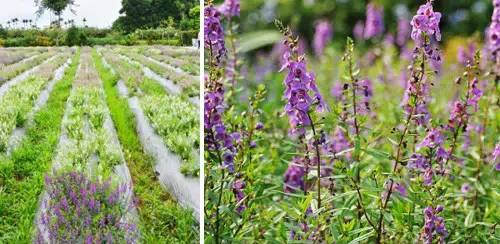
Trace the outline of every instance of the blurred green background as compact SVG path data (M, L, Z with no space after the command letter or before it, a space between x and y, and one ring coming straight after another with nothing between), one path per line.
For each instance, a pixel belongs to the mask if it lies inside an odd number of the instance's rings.
M273 23L274 19L279 19L289 26L310 44L314 33L314 26L316 21L325 19L330 21L334 27L333 43L339 43L344 44L346 36L352 36L352 30L357 21L365 21L366 13L366 5L371 2L384 8L384 25L386 32L395 33L396 31L398 18L405 18L409 20L415 14L418 7L427 1L421 0L378 0L374 1L354 0L254 0L250 1L241 1L241 8L240 33L244 33L241 39L241 48L245 51L274 42L279 36ZM443 13L440 25L444 42L458 36L464 37L474 35L483 36L484 31L490 21L493 5L491 0L438 0L433 2L434 10Z

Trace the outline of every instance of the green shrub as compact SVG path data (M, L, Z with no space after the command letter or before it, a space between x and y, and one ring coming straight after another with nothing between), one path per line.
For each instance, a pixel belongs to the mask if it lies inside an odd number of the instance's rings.
M81 46L88 45L87 36L85 32L78 28L74 26L72 26L67 30L65 38L65 44L69 46Z

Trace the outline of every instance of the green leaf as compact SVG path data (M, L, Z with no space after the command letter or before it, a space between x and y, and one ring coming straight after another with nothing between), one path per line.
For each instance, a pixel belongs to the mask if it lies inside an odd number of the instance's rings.
M368 149L362 149L363 151L379 160L386 159L390 159L391 157L392 156L388 153L381 151L373 149Z
M470 226L471 228L474 220L475 211L473 210L471 210L466 217L464 223L465 227L469 228Z
M242 34L239 39L241 41L238 52L248 52L257 49L261 48L261 47L273 44L284 38L278 31L274 30L263 30L261 31L256 31L248 33Z
M367 239L375 234L375 231L371 230L373 231L370 231L370 232L358 237L358 238L353 239L349 244L353 244L358 243Z

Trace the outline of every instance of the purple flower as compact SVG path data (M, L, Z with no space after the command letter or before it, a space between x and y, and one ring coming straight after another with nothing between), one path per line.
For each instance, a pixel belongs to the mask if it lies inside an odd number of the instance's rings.
M433 177L434 173L431 167L427 167L429 168L425 169L423 176L423 183L425 186L429 186L432 185L433 181Z
M442 145L444 140L444 138L439 129L435 128L432 128L427 134L426 136L418 146L419 148L426 147L431 148L435 148Z
M428 99L429 89L426 83L420 83L415 82L411 79L407 82L407 86L402 100L402 105L406 113L410 114L413 108L414 110L414 114L413 119L417 124L422 126L427 124L430 118L430 114L427 108L426 104ZM417 97L417 104L411 105L410 106L409 101L411 96Z
M234 142L236 143L240 143L241 141L241 134L237 132L233 132L232 134L231 132L231 136Z
M374 4L370 2L367 6L366 13L366 19L364 33L364 37L365 39L369 39L379 35L383 33L384 29L383 16L383 9L379 8Z
M494 165L495 163L495 169L496 171L500 171L500 141L495 147L495 148L492 154L492 161Z
M412 28L411 37L417 44L417 46L422 46L424 43L424 34L430 37L434 35L437 41L441 41L441 35L439 27L439 23L441 18L441 13L437 12L434 12L431 2L427 2L426 4L420 6L418 10L416 15L412 18L411 24Z
M500 155L500 142L498 143L497 143L494 150L492 155L493 157L493 162L495 162L499 159Z
M355 39L358 40L362 40L364 36L364 25L363 21L358 21L355 25L353 29L353 34Z
M220 22L220 14L214 6L210 5L205 7L204 12L204 31L205 47L210 53L211 59L212 57L211 63L214 65L219 66L223 57L225 56L227 51L225 47L224 36L224 32L222 26Z
M424 185L428 186L432 184L432 180L434 173L429 159L423 155L418 153L413 153L410 157L408 161L407 167L413 172L413 171L417 173L418 175L422 175L423 177L423 181Z
M411 30L410 29L410 21L406 20L408 19L400 18L398 21L396 43L401 47L405 46L405 45L408 40L409 39Z
M111 231L117 235L112 242L125 243L127 239L131 242L136 242L138 237L138 228L126 229L122 227L128 224L122 221L129 210L123 208L124 202L126 198L125 191L128 187L124 184L118 184L109 189L108 180L104 181L92 179L80 172L54 172L54 176L50 176L50 184L45 185L50 198L44 203L46 207L42 210L40 223L48 233L48 242L53 243L75 243L79 242L90 243L101 243L103 240L104 231ZM101 208L100 202L105 201L109 196L116 200L105 205ZM108 216L106 220L99 222L100 216ZM42 234L39 229L37 236Z
M470 184L466 183L464 183L461 187L461 192L463 193L467 193L469 192L471 188Z
M390 46L394 45L394 43L395 39L393 34L389 33L387 33L384 37L384 44L388 46Z
M342 152L352 147L352 146L345 134L343 130L337 127L332 137L331 136L330 142L326 145L327 149L327 151L333 154L335 159L339 157L338 153ZM351 159L351 154L352 153L348 152L346 153L339 156L346 159Z
M255 127L256 130L262 130L264 128L264 124L262 122L258 122Z
M238 0L225 0L225 2L220 6L219 10L224 16L229 17L233 17L240 16L240 1Z
M243 191L245 189L246 185L244 181L240 179L238 179L233 182L233 184L232 189L236 199L236 210L238 214L241 214L246 208L246 206L244 202L245 195Z
M370 111L370 101L373 95L373 88L371 80L367 79L366 79L359 81L357 84L357 93L358 95L359 93L362 98L361 104L357 107L358 109L357 113L364 115L368 114Z
M407 190L404 184L402 183L396 183L394 184L393 185L393 190L397 191L402 197L407 197Z
M470 42L466 47L461 46L458 48L457 55L458 62L465 66L466 65L473 62L474 56L477 49L476 45L474 42Z
M92 235L88 235L85 239L85 243L88 244L93 244L93 239Z
M314 37L313 44L313 48L317 57L323 56L323 52L326 45L331 39L333 34L332 26L331 25L328 21L324 20L322 21L321 21L316 24Z
M462 125L465 120L466 112L466 106L463 102L459 101L455 101L453 108L451 112L449 121L448 122L448 126L450 129L454 129L458 126Z
M300 190L304 191L305 189L305 183L304 179L305 173L304 167L305 162L304 158L294 157L292 161L289 165L287 171L285 172L284 179L284 191L287 193L292 193L298 190Z
M343 91L344 91L342 83L339 81L338 81L332 86L331 90L331 94L337 101L341 101L343 97Z
M424 45L424 49L427 59L429 59L431 67L435 70L433 71L439 72L441 71L442 63L441 53L438 48L432 48L432 45Z
M478 88L478 84L479 82L477 78L474 78L472 82L470 83L469 94L469 98L467 101L467 105L473 107L475 112L478 108L478 102L482 95L482 91Z
M297 55L296 53L292 55L293 50L289 50L285 55L288 61L282 68L281 70L288 68L288 73L284 81L285 87L285 93L284 95L287 100L285 107L285 111L289 118L289 122L291 126L290 134L296 136L300 136L305 134L305 126L309 126L311 122L309 116L311 106L316 105L316 111L321 112L325 110L326 106L322 97L319 92L318 88L316 87L314 74L307 72L305 60L303 56L299 56L298 58L292 57Z
M224 100L224 88L221 86L212 91L206 91L204 99L204 126L206 135L205 136L205 144L208 150L214 150L222 153L224 166L230 173L234 173L234 156L236 153L236 148L233 143L240 140L241 135L238 133L229 134L227 131L222 119L225 107Z
M234 157L233 153L229 152L225 152L223 156L223 162L226 169L228 169L229 172L232 173L234 172Z
M471 115L467 110L468 107L472 107L475 112L478 108L478 102L482 95L482 91L478 88L479 82L477 78L474 78L469 85L469 90L467 91L467 95L468 99L464 102L460 101L456 101L453 105L452 109L448 123L448 128L452 130L457 129L458 127L466 125L469 117Z
M436 215L443 211L444 209L443 205L438 205L435 209L431 206L426 207L424 210L424 226L421 232L421 237L424 241L424 243L428 244L432 244L433 238L439 236L439 243L445 243L444 240L449 234L445 226L444 219L441 217Z
M494 8L491 20L491 23L487 31L487 44L490 52L493 58L496 59L498 52L500 49L500 5L499 1L495 0L493 2Z

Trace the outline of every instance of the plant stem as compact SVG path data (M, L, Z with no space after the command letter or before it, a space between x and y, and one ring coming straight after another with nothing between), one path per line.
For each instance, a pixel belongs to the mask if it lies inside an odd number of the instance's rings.
M317 137L316 139L317 134L315 129L314 122L313 122L309 112L307 114L311 124L312 132L313 130L314 143L317 160L317 187L318 193L317 197L318 205L318 209L322 208L321 207L321 161L319 147L319 143Z
M218 200L216 206L216 224L215 237L216 243L220 243L219 240L220 220L220 214L219 209L222 199L224 183L226 174L225 173L225 169L223 169L222 172L222 174L220 186ZM221 164L222 166L222 158L220 154L219 150L217 150L217 154L219 161Z
M398 143L396 156L394 165L392 171L393 175L396 171L397 167L400 162L402 154L402 148L404 140L409 128L412 117L415 112L418 101L418 96L412 94L415 100L415 106L412 106L410 112L407 117L402 135ZM391 180L386 198L382 203L380 213L377 230L377 238L376 243L381 243L382 237L382 233L383 217L385 209L386 209L393 190L394 181ZM422 52L422 62L420 67L421 69L421 76L414 82L418 82L422 81L425 71L425 54L426 53Z
M352 58L349 58L349 63L348 61L349 66L348 71L349 69L349 76L351 80L352 86L352 92L353 114L355 133L355 144L360 143L360 138L359 127L357 119L357 104L356 97L357 81L353 74L353 69ZM361 194L359 190L360 179L359 160L359 156L357 150L355 150L354 157L354 163L358 162L356 173L356 186L358 194L357 208L358 210L358 219L360 220L363 214L362 212L366 213L363 206L362 201ZM366 215L368 221L370 221ZM372 225L374 224L369 223Z

